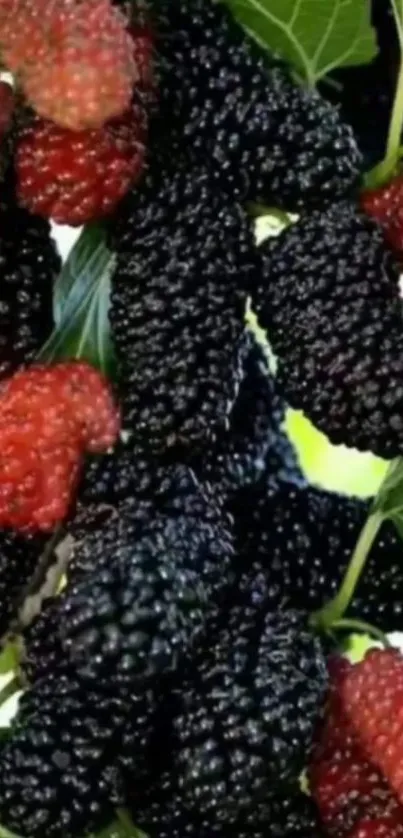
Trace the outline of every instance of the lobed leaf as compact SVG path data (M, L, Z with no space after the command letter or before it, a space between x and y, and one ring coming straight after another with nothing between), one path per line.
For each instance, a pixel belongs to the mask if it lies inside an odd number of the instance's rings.
M295 68L298 74L312 86L336 68L368 63L375 57L377 50L375 33L371 23L371 12L369 0L224 0L231 8L235 16L260 45L281 56Z

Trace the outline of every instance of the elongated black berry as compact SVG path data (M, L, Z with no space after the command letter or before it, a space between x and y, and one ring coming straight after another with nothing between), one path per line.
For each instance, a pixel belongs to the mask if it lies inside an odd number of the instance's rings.
M196 815L189 813L178 790L176 778L166 772L133 810L133 818L138 826L151 838L228 838L289 838L320 838L324 834L319 826L318 814L312 801L300 792L296 792L288 797L272 796L262 803L256 805L251 813L230 826L212 825L204 819L202 810Z
M317 610L335 595L341 584L360 534L370 510L370 502L347 497L312 487L282 481L273 489L269 473L259 484L238 495L231 508L235 519L238 578L236 587L248 595L253 602L270 602L273 607L301 608L310 611ZM401 541L392 523L384 523L370 551L368 559L347 612L346 616L364 620L387 631L403 629L403 568L401 560Z
M55 245L50 236L50 226L46 221L30 214L16 206L14 199L3 195L0 206L0 378L12 374L18 367L31 361L49 336L53 326L52 302L53 298L53 284L60 267L60 261L57 255Z
M51 838L73 838L106 825L114 819L113 801L116 797L115 777L117 756L121 751L127 719L132 719L131 758L132 783L138 782L142 775L144 755L148 740L148 724L147 694L138 699L135 695L118 696L112 681L98 682L89 689L84 687L72 669L60 668L41 680L24 695L12 735L0 752L0 817L2 824L20 835L29 835L35 838L45 835ZM137 713L137 728L133 725Z
M256 281L257 256L251 224L242 208L228 201L212 186L207 173L190 168L161 171L153 164L148 176L122 208L114 223L111 241L117 252L117 266L112 278L112 291L110 315L114 342L120 369L121 396L125 429L130 432L134 444L139 443L149 450L159 451L174 447L190 448L204 444L226 423L241 380L244 349L244 316L246 296Z
M244 373L237 397L230 414L228 427L219 434L213 444L202 451L199 460L195 465L206 480L219 489L219 494L229 500L240 490L256 484L264 474L269 475L273 489L281 481L289 479L301 485L305 481L299 465L297 454L285 431L286 404L280 394L276 380L269 368L267 353L252 334L248 335L250 348L244 362Z
M196 158L208 162L221 186L245 197L262 199L274 205L294 209L304 209L337 200L356 186L359 178L361 159L351 128L341 122L338 111L316 93L297 85L291 78L289 71L252 43L241 27L237 25L224 5L204 0L169 0L155 5L159 34L158 45L162 127L174 134L172 141Z
M15 618L22 603L24 591L38 564L46 544L46 538L36 535L26 536L5 530L0 530L0 639L4 636Z
M327 680L325 660L319 642L307 630L307 614L291 611L270 613L265 606L244 606L229 607L220 624L213 623L200 653L189 665L189 675L178 689L178 711L174 721L176 739L174 771L185 806L196 814L199 810L210 823L235 824L252 812L257 803L288 787L297 789L299 776L305 762L318 715L321 710Z
M94 515L87 518L88 529L84 537L78 536L69 572L70 580L60 599L59 611L60 629L65 653L80 664L89 678L95 677L98 671L129 681L174 667L184 651L201 631L212 601L230 584L233 547L226 520L207 489L198 484L192 472L184 467L176 467L160 489L165 493L165 502L141 505L129 498L116 509L104 510L95 508Z
M315 424L335 443L372 451L387 458L395 457L403 448L403 321L398 282L399 268L376 225L356 211L352 205L343 202L322 213L314 212L286 230L277 240L267 240L262 247L266 264L264 282L258 304L261 323L269 330L270 340L279 360L278 379L287 400L292 406L303 410Z

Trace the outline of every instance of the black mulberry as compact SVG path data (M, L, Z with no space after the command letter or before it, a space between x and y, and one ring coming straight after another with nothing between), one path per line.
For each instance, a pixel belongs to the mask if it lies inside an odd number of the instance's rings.
M243 334L246 296L257 278L257 256L251 224L241 207L231 203L212 187L206 174L192 169L161 173L153 166L144 183L130 197L115 220L112 241L117 251L117 266L113 275L110 316L115 347L120 369L121 395L125 428L131 433L134 444L141 443L146 449L159 451L171 447L194 447L210 438L217 429L225 425L241 379L245 339Z
M313 611L320 608L335 595L341 584L359 536L370 509L370 502L344 496L308 486L300 486L282 481L273 491L269 473L267 477L246 492L239 493L231 508L235 521L235 538L239 576L235 586L243 594L247 593L252 602L270 602L272 607L287 607ZM393 525L385 521L373 546L349 607L347 616L364 620L388 631L403 629L403 570L401 558L401 541Z
M71 659L81 662L84 674L91 678L99 671L119 676L122 682L172 668L180 656L202 629L211 604L230 583L233 546L226 520L207 490L200 486L189 469L178 467L165 482L166 500L157 511L151 505L139 510L130 498L117 509L103 510L96 507L93 520L87 519L87 533L77 539L77 545L69 569L70 580L60 599L59 610L59 627L64 647Z
M315 206L343 197L357 185L362 161L351 128L341 122L338 111L316 93L295 84L284 67L272 61L250 41L241 27L237 25L224 5L202 0L169 0L156 4L160 35L157 45L160 69L161 122L170 128L176 142L201 160L209 159L220 184L245 197L258 199L293 210Z
M308 632L306 614L294 611L271 613L264 607L235 607L226 614L221 626L214 623L208 632L200 655L190 662L188 676L178 690L178 711L174 721L176 739L174 771L184 803L193 812L201 811L212 824L234 824L253 811L256 804L287 788L298 790L298 778L305 764L327 683L326 664L319 640Z
M11 531L1 530L0 535L0 639L6 634L17 614L25 589L37 566L46 544L46 537L35 535L24 536Z
M290 406L302 410L334 443L371 451L386 458L393 458L403 451L403 328L402 307L399 295L399 268L376 225L343 202L323 213L315 212L284 231L278 239L266 241L262 247L266 263L265 282L258 304L260 321L266 329L279 362L278 381Z
M0 202L0 378L11 375L19 366L30 362L49 336L53 327L52 303L53 299L53 284L58 272L60 265L55 246L50 236L50 227L47 222L17 207L11 198Z
M290 797L273 797L261 804L256 805L251 815L229 826L213 825L204 820L202 810L195 816L187 811L174 780L168 773L159 779L154 788L149 790L139 807L133 809L133 820L149 838L266 838L320 838L323 834L320 828L316 809L312 801L300 792L296 792Z
M5 744L0 753L0 819L3 825L20 835L28 835L34 838L73 838L106 824L113 819L113 811L110 801L112 779L108 780L108 769L115 758L131 699L122 700L112 696L100 681L91 691L83 691L82 686L68 674L57 673L40 682L24 695L11 739Z
M263 347L259 344L251 333L248 337L250 347L244 360L243 375L238 394L229 416L228 427L219 434L214 444L210 446L202 453L200 467L203 477L214 485L219 485L223 494L232 494L240 488L255 484L266 470L269 451L273 454L278 448L286 406L277 389L275 380L269 369L267 356Z

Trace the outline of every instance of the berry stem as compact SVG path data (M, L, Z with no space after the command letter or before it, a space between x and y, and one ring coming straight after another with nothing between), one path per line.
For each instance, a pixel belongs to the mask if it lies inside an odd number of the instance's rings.
M362 529L340 589L333 599L311 617L311 624L315 629L326 630L331 629L335 623L339 623L345 613L354 594L355 589L364 567L373 543L384 519L382 511L374 511L367 519Z
M380 642L384 648L391 648L391 644L386 635L378 628L364 621L353 619L341 619L332 623L332 632L343 631L356 632L367 634Z
M374 188L381 185L389 180L394 173L401 156L401 139L403 127L403 5L402 0L391 0L396 26L400 48L400 65L391 117L390 121L385 155L384 159L371 170L365 177L365 187Z
M13 695L21 690L21 686L18 678L13 676L0 691L0 707L8 701Z

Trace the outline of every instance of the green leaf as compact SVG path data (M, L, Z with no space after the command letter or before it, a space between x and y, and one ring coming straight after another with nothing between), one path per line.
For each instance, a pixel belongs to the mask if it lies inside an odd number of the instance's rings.
M322 78L338 67L360 65L370 62L377 53L375 33L371 25L370 0L224 0L230 7L237 18L260 45L281 56L295 68L298 74L313 86Z
M19 647L17 643L11 642L6 645L0 656L0 676L4 675L17 670L19 664L20 654Z
M110 295L110 279L115 263L115 257L108 249L105 242L105 235L101 228L91 226L83 231L65 264L57 281L55 296L55 313L56 325L54 331L36 358L47 363L64 359L79 358L87 361L97 367L106 375L113 376L115 364L108 314Z
M14 833L12 833L4 827L0 826L0 838L20 838Z
M395 526L398 533L401 539L403 540L403 507L402 509L391 516L391 520ZM403 561L403 556L402 559Z
M147 838L144 833L137 829L125 824L118 820L115 821L115 822L98 834L89 836L89 838Z
M386 518L390 519L399 518L403 513L403 458L396 458L390 465L385 478L373 503L373 509L381 513Z
M84 228L74 245L65 263L55 284L53 306L55 323L59 325L68 299L72 290L80 286L80 278L84 273L97 274L99 260L102 261L104 238L104 231L98 224L90 224Z

